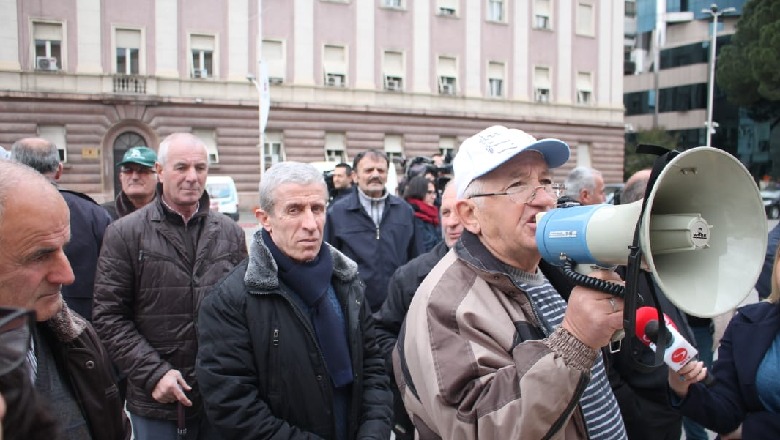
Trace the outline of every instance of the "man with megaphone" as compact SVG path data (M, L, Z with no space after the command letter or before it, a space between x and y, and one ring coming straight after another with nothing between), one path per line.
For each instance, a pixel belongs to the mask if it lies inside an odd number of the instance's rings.
M454 176L458 199L456 210L466 229L458 242L432 270L415 294L393 356L395 376L403 399L421 439L502 439L507 438L626 439L619 408L609 387L599 349L608 344L614 332L623 327L622 300L605 293L577 286L570 293L568 306L556 290L553 275L540 270L540 255L536 242L536 216L554 208L562 187L553 183L551 169L563 165L569 158L569 145L555 139L538 140L519 130L493 125L463 142L454 161ZM620 281L613 272L595 272L594 277Z

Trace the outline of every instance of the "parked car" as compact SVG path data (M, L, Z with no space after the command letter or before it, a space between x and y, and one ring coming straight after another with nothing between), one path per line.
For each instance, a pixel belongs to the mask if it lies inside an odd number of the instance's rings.
M238 195L234 180L230 176L208 175L206 183L206 190L209 195L212 210L220 212L226 215L236 221L239 219L239 204Z
M760 191L761 196L765 207L766 216L770 219L776 219L780 218L780 188L773 189L765 189Z

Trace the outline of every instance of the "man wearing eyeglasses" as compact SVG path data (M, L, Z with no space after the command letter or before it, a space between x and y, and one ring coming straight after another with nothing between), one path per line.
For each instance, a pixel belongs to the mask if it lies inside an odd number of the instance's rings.
M115 200L101 205L107 210L114 220L125 216L145 206L153 200L156 195L157 175L154 169L154 165L157 160L157 154L151 149L144 146L136 146L126 151L121 161L117 164L121 189Z
M63 303L62 287L74 283L74 273L63 249L71 238L69 208L59 191L44 176L27 166L9 161L0 161L0 306L32 310L36 321L31 350L24 349L23 359L16 358L24 373L12 381L18 388L29 381L48 404L50 412L58 422L61 439L130 439L131 431L113 375L109 358L92 326ZM47 423L41 417L36 423ZM12 396L4 390L5 398Z
M569 158L569 145L555 139L538 140L522 131L494 125L464 141L454 161L454 178L457 191L456 211L465 228L458 242L431 271L415 294L393 354L394 374L406 408L421 439L448 438L474 439L543 438L572 439L626 439L618 406L609 387L599 349L607 344L615 331L622 328L622 301L602 292L578 287L572 289L567 306L550 277L540 267L540 256L535 239L537 215L553 209L562 188L553 183L551 170L564 164ZM619 280L614 273L596 273L602 279Z

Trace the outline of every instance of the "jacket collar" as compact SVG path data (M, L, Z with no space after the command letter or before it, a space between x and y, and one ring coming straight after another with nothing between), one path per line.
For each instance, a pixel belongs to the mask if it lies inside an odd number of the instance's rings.
M169 210L164 206L162 198L162 183L158 183L156 189L156 196L149 205L153 205L155 208L152 212L150 220L155 221L160 221L165 218L167 213L172 213L172 216L179 219L183 223L183 217L178 213ZM199 202L199 208L190 220L200 217L203 217L208 215L210 208L210 201L208 193L204 190Z
M45 323L59 342L68 343L76 339L84 331L87 326L86 320L75 313L73 313L64 302L59 312L49 319Z
M263 242L261 235L261 231L258 230L252 238L250 245L248 266L244 278L245 284L250 288L266 291L274 290L279 288L278 267L269 250ZM330 250L333 261L333 276L345 282L350 281L357 276L358 268L356 263L334 248L327 243L323 241L322 246L326 246Z
M770 320L777 322L780 322L780 304L774 304L764 301L763 302L742 307L738 309L738 313L742 315L744 320L751 323L761 323Z
M494 285L502 291L514 291L518 290L511 278L507 273L502 262L495 257L484 245L476 235L464 229L460 238L453 247L458 258L478 272L479 276L484 279L487 283Z
M343 197L347 201L345 202L347 206L345 207L349 210L361 210L362 206L360 200L359 189L356 188L353 192ZM396 205L400 203L406 203L401 199L391 194L386 194L384 201L386 207L390 205Z

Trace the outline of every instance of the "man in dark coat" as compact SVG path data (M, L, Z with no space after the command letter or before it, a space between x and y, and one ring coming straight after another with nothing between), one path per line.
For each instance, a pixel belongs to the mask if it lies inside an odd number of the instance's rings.
M160 144L156 170L160 180L157 199L139 210L114 222L107 230L99 261L96 281L94 322L97 331L116 365L127 378L127 407L131 417L135 439L177 439L178 404L184 406L188 439L205 438L209 433L209 426L203 414L201 397L195 378L195 360L197 352L197 331L195 321L198 309L207 291L239 263L247 254L244 232L236 223L220 213L210 211L205 185L208 169L208 152L205 143L189 133L173 133Z
M109 213L114 220L125 216L150 203L156 196L157 177L154 167L158 157L155 152L146 146L136 146L126 151L122 159L117 165L121 189L114 201L109 202L102 205Z
M255 213L261 225L251 244L249 259L231 273L204 301L199 314L199 346L197 372L209 418L223 439L317 438L332 439L390 439L391 396L381 354L376 346L373 322L357 272L357 265L333 247L323 243L323 230L326 218L327 189L322 174L310 165L284 161L273 166L264 174L260 188L260 208Z
M381 151L370 150L355 156L353 170L356 174L357 190L333 204L328 208L325 235L325 241L336 248L358 264L360 277L366 283L366 297L373 313L379 309L386 298L388 281L395 270L421 253L424 248L421 235L415 231L414 213L409 204L397 197L388 193L385 187L390 163L386 155Z
M89 321L91 321L95 271L105 229L111 221L110 214L86 194L59 188L61 194L68 205L70 216L71 239L64 249L75 274L75 280L71 285L63 287L62 294L68 306ZM44 139L38 138L25 138L14 143L11 150L11 159L34 169L45 176L56 185L62 174L63 168L56 145Z
M64 252L70 233L68 208L62 196L46 178L29 167L8 161L0 161L0 306L25 308L33 311L37 322L32 347L26 354L25 370L26 378L16 380L16 386L21 387L30 379L36 390L49 405L49 409L57 422L60 435L49 438L122 440L130 438L131 431L112 373L111 363L92 326L63 303L61 288L74 282L74 273ZM36 421L42 425L49 422L42 417ZM21 404L14 398L13 405Z

